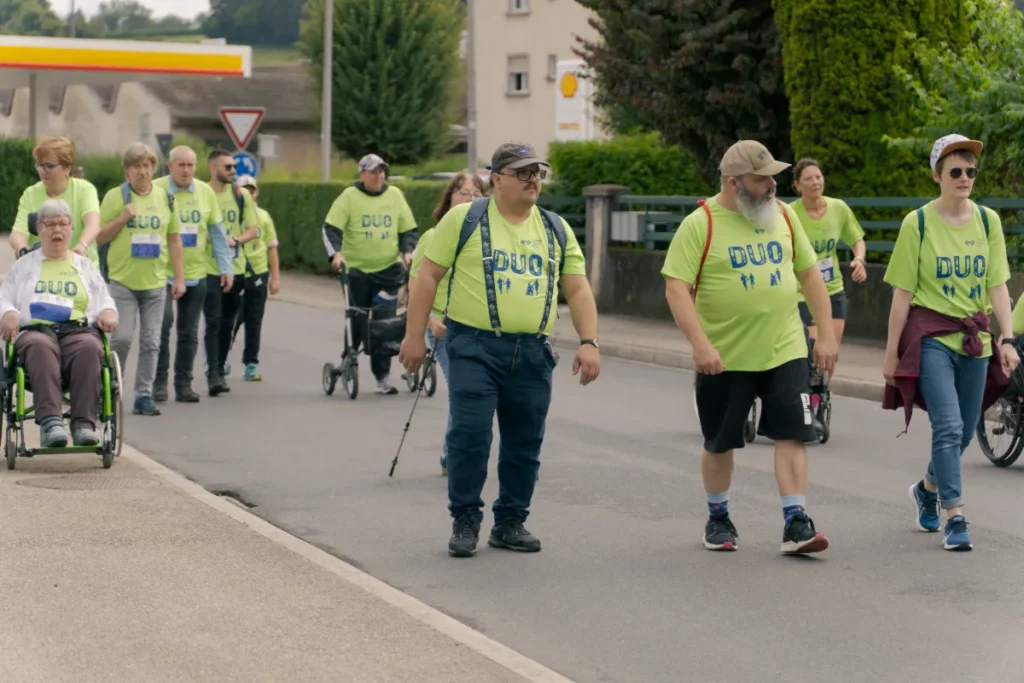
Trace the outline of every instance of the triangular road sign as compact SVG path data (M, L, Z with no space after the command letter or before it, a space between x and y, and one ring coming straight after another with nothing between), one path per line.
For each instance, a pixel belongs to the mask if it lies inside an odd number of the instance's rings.
M238 150L245 150L255 134L265 114L265 108L261 107L223 107L219 108L219 116L227 131Z

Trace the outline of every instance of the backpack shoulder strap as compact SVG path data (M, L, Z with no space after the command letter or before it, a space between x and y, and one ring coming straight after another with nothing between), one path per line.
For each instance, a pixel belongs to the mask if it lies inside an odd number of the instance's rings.
M173 191L168 187L167 192L168 205L171 212L173 215L174 211L175 199Z
M693 296L695 297L704 265L709 251L712 235L712 216L705 199L700 199L697 204L705 211L707 219L707 227L705 243L697 271L692 288Z
M245 203L243 189L236 184L232 184L235 192L239 215L238 217L240 229L242 229L242 223Z
M795 236L791 220L784 204L782 201L777 199L781 211L789 230L791 238L791 243L792 259L795 263Z
M563 222L559 216L553 212L545 208L538 206L542 218L552 230L554 234L560 250L559 274L564 268L566 253L567 237Z
M490 197L482 197L474 199L466 216L463 222L453 261L457 258L462 249L468 241L484 214L488 209L490 201Z
M131 188L129 183L125 182L120 186L122 197L122 201L125 206L131 203Z
M32 212L28 214L27 221L27 228L30 235L38 237L38 212Z
M988 238L990 229L989 217L987 208L983 206L978 205L979 210L983 224L985 232L986 238Z
M918 208L916 211L918 219L918 226L920 237L920 241L922 244L924 240L925 230L925 218L923 208ZM986 230L987 232L987 225Z

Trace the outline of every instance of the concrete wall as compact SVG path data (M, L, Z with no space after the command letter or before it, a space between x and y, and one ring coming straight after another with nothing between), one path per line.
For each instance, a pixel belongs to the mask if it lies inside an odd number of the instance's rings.
M671 315L665 297L664 279L660 273L666 252L637 249L610 248L608 252L607 268L602 271L598 300L599 312L607 314L627 315L671 321ZM844 264L842 270L849 304L845 336L884 341L887 334L888 318L891 301L891 288L882 280L886 266L879 264L868 264L868 280L860 285L852 282L848 265ZM1015 302L1024 289L1024 273L1014 273L1010 283L1011 296Z

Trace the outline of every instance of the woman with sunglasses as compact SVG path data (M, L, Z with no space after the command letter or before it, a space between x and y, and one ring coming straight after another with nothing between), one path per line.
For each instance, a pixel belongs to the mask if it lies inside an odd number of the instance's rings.
M445 189L438 204L432 212L436 224L454 206L470 202L486 194L483 183L477 175L464 171L453 177ZM446 328L442 318L447 301L449 274L439 284L430 315L426 332L426 342L433 350L435 359L440 366L446 382L448 381L448 357L444 343ZM433 227L421 235L414 253L410 274L410 286L417 273L427 248L431 242L435 233ZM447 434L442 447L440 462L442 474L446 476Z
M26 189L21 196L16 217L9 238L9 243L16 256L39 242L39 237L29 233L29 215L38 212L43 203L50 199L63 199L71 209L73 225L70 246L75 253L90 258L97 267L100 261L95 243L100 230L100 205L96 188L89 181L71 176L75 160L73 143L65 138L44 138L35 146L32 153L40 180Z
M934 142L930 161L933 179L940 187L940 196L904 218L884 280L894 288L883 372L887 384L882 407L892 410L903 406L907 427L915 404L928 412L932 431L931 459L924 478L910 485L908 493L915 507L915 526L926 533L941 530L940 505L947 515L942 546L951 551L971 551L961 480L961 456L971 441L983 411L998 398L1019 361L1012 339L1011 305L1007 285L1010 275L1003 232L998 213L970 201L983 144L960 135L948 135ZM989 316L994 313L1002 338L993 338Z

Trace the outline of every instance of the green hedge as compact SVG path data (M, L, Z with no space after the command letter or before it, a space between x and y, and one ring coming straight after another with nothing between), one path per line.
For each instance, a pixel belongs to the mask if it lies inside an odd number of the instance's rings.
M259 203L274 219L280 241L279 252L281 267L285 269L325 273L329 272L321 230L323 222L332 203L349 184L344 183L267 182L260 185ZM404 194L415 217L421 233L435 225L431 214L446 184L442 182L416 181L404 181L394 183Z
M909 31L936 43L944 41L953 46L964 45L969 38L968 24L962 0L845 0L774 0L775 20L782 36L786 91L790 104L792 146L796 157L811 156L823 164L830 194L837 196L929 196L935 192L927 158L904 149L889 149L882 136L900 137L913 131L922 114L895 75L894 64L914 69L905 38Z
M558 194L578 197L586 186L601 184L619 184L629 187L632 195L702 195L715 191L700 179L692 155L678 147L666 145L657 133L619 136L607 141L555 142L550 145L549 158L557 182Z
M15 220L20 197L24 189L38 181L38 174L35 169L31 152L34 146L31 141L11 138L0 138L0 187L4 188L0 196L0 231L9 232Z

